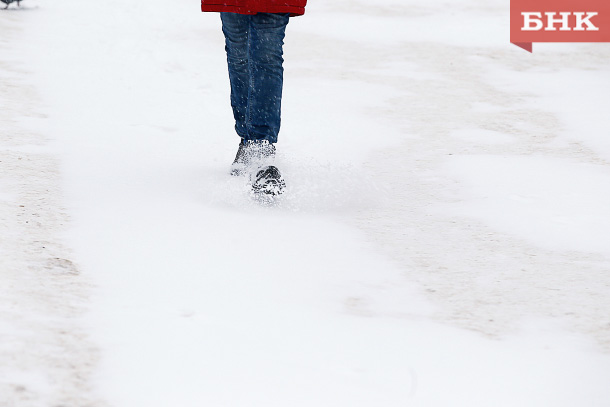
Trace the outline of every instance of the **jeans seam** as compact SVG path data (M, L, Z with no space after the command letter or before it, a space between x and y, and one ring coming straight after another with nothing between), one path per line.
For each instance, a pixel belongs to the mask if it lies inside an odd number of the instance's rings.
M251 120L252 91L254 86L254 76L252 70L252 30L252 17L250 16L248 20L248 30L247 45L248 49L247 53L248 57L248 93L246 115L246 139L251 138L251 127L252 129Z

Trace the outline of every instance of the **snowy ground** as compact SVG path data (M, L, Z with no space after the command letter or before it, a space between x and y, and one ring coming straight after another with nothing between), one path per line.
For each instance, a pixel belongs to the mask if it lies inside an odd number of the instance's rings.
M0 407L267 406L610 406L610 88L609 44L534 45L534 55L508 44L508 4L500 1L435 1L419 4L411 0L310 2L306 17L291 20L287 36L284 122L278 150L290 191L276 208L262 207L250 200L243 181L226 175L238 141L232 131L222 37L217 14L199 14L197 1L23 1L24 9L0 12Z

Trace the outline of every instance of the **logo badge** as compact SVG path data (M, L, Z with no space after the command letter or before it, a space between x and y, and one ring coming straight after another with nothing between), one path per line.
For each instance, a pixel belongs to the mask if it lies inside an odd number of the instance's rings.
M510 42L532 53L534 42L610 42L610 1L606 0L510 0Z

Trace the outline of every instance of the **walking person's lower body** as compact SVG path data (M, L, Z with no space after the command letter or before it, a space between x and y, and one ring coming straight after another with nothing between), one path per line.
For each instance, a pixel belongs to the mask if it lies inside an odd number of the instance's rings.
M281 119L281 105L283 81L283 41L289 18L287 14L275 14L261 13L254 15L244 15L232 13L221 13L223 28L225 39L231 89L231 102L236 124L235 128L238 135L245 140L265 140L272 144L277 142Z
M267 165L273 160L281 122L281 108L283 81L283 42L289 18L288 14L259 13L254 15L245 15L233 13L221 13L223 32L225 36L227 57L231 91L231 104L235 120L235 130L241 139L237 155L231 169L232 175L243 175L250 167Z

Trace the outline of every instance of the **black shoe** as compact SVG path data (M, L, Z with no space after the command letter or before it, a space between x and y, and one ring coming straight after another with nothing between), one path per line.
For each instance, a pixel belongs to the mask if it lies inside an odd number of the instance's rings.
M231 175L236 176L245 175L249 170L251 171L259 167L270 164L273 160L275 156L275 146L267 141L265 140L250 140L246 141L242 139L239 146L235 159L231 166Z
M285 182L280 173L277 167L270 165L259 169L254 177L252 184L252 189L254 193L259 194L271 195L274 196L282 194L285 190L286 186Z
M6 7L3 9L8 9L9 6L12 2L17 1L17 6L20 7L20 1L22 0L0 0L1 1L6 4Z
M230 174L233 176L239 176L244 175L246 165L244 157L245 153L245 146L243 138L239 145L237 153L233 162L231 166L231 170Z

